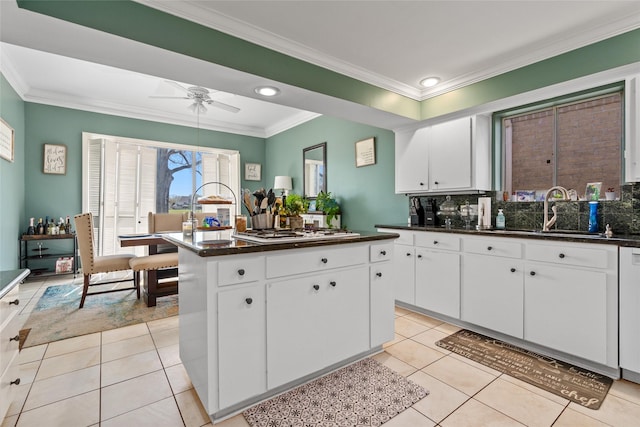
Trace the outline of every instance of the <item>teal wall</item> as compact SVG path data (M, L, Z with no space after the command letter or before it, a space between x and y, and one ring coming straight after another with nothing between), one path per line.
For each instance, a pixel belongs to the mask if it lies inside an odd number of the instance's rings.
M26 155L28 168L25 179L27 191L26 198L26 217L62 216L80 214L82 206L81 194L82 186L82 132L87 132L184 144L239 150L242 162L264 163L265 139L192 128L63 108L31 103L26 103L25 110L28 124ZM67 175L49 175L42 172L43 143L63 144L67 146ZM260 186L262 182L251 182L251 188Z
M287 175L293 178L294 193L302 194L302 178L303 174L302 157L303 148L327 142L327 190L337 197L343 211L342 224L354 230L374 231L374 224L406 224L408 213L408 202L406 196L394 194L394 135L391 131L326 116L323 116L267 139L266 146L266 180L268 186L272 186L275 175ZM376 165L355 168L355 142L369 137L376 137Z
M0 157L0 270L9 270L18 268L18 239L24 215L25 205L25 104L3 76L0 72L0 117L15 130L14 162L10 162Z

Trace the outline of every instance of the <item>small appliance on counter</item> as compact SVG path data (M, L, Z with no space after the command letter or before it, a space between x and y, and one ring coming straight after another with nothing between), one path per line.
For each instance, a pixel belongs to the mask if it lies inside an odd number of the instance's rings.
M410 218L410 226L424 226L425 222L425 211L421 204L419 197L411 197Z
M491 197L478 197L478 223L477 228L481 230L482 229L492 229L491 201Z
M424 225L428 227L438 227L439 223L437 215L438 209L435 198L430 198L427 202L427 206L425 210Z

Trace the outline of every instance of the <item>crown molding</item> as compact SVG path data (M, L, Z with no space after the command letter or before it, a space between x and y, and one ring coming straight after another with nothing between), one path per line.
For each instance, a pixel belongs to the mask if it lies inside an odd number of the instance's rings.
M287 39L240 20L211 10L193 1L161 2L150 0L133 0L147 6L225 33L270 49L334 71L410 98L419 101L434 97L478 82L567 52L635 29L640 28L640 11L621 18L611 18L600 23L576 29L572 34L548 38L519 50L525 54L508 52L497 58L491 58L491 63L480 67L473 72L458 76L440 83L436 88L424 89L406 84L319 52L293 40Z

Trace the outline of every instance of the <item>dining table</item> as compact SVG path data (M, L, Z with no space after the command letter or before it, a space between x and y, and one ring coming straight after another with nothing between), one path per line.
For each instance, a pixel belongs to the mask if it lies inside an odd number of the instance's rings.
M156 306L158 297L173 295L178 293L178 268L169 268L158 270L145 270L142 291L144 300L148 307ZM148 249L148 254L153 255L159 253L159 245L164 245L170 243L163 238L160 232L155 234L128 234L119 236L120 247L127 247L146 246Z

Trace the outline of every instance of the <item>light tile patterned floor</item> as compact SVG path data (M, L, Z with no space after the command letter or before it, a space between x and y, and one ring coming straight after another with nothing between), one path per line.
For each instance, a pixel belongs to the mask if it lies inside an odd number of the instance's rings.
M160 320L70 339L25 349L19 356L22 369L18 395L1 427L60 426L134 426L173 427L212 426L197 397L178 356L178 317ZM640 385L625 381L615 382L600 410L593 411L434 346L434 342L456 331L456 327L397 307L396 312L396 337L375 358L389 367L428 389L432 393L387 423L385 427L535 426L574 427L604 426L640 427ZM47 286L58 283L68 283L68 279L31 280L21 286L20 301L29 301L21 314L24 320ZM248 427L241 414L216 425L222 427Z

